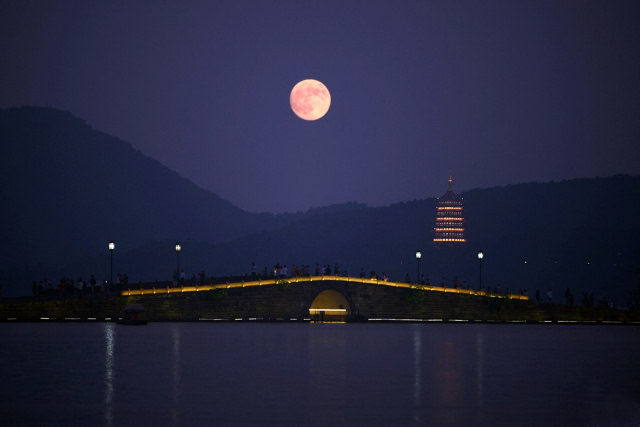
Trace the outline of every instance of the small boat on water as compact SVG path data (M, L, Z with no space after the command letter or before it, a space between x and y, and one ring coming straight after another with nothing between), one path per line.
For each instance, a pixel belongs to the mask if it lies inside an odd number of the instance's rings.
M118 324L127 325L146 325L147 321L144 315L145 308L141 304L135 303L126 306L124 310L124 316L121 320L117 321Z

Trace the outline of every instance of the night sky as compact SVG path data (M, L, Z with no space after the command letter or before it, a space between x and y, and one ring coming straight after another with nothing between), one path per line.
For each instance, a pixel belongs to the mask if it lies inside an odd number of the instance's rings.
M453 172L455 190L538 181L640 173L640 11L639 1L330 1L279 0L275 1L45 1L7 1L0 3L0 108L27 105L47 106L67 110L87 121L93 128L120 138L201 186L249 211L290 212L354 200L374 206L441 195L445 191L450 168ZM289 105L289 92L298 81L310 78L323 82L331 92L331 108L325 117L312 123L295 117Z

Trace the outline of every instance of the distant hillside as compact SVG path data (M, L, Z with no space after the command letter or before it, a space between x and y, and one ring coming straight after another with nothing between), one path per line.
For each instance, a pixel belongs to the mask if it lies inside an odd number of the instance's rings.
M404 280L406 274L415 279L417 272L416 249L422 250L421 272L430 274L433 283L440 283L444 275L450 287L457 275L460 282L477 288L479 272L478 250L484 250L483 284L513 291L527 289L533 298L536 288L544 295L549 288L555 291L555 302L564 302L564 290L568 287L579 302L583 290L615 298L618 304L625 304L629 292L638 289L637 276L640 265L640 177L615 176L610 178L584 179L538 184L522 184L463 193L468 242L458 246L436 245L431 241L437 199L430 199L399 203L388 207L349 209L312 216L301 216L276 230L245 236L233 241L215 245L192 241L184 243L180 263L189 274L205 270L207 275L223 276L248 274L254 261L260 272L278 263L288 265L310 265L313 272L316 263L323 265L337 263L351 275L359 275L360 268L380 274L385 273L393 280ZM118 271L126 271L137 280L166 280L175 269L176 258L170 241L152 243L118 257ZM103 271L109 264L104 255L88 268L77 266L66 271Z
M116 240L115 271L127 273L132 282L169 279L177 264L173 244L178 239L182 244L181 265L189 275L204 270L208 275L223 276L249 273L254 261L260 271L277 263L291 265L340 264L340 269L357 276L361 268L399 280L417 275L416 249L422 250L421 273L430 273L433 283L440 283L444 275L450 287L457 275L459 282L478 287L479 266L477 250L484 250L482 284L514 291L527 288L532 296L536 290L554 289L556 303L563 300L563 291L569 286L579 302L582 290L612 296L622 304L631 290L636 290L640 255L640 175L522 184L467 191L463 195L467 243L459 246L434 245L432 239L437 199L416 200L373 209L357 202L313 209L303 213L279 215L248 213L198 187L122 141L96 131L69 113L43 108L0 110L2 186L0 193L3 244L0 250L3 293L26 294L32 281L61 275L108 278L109 256L106 245L109 240Z
M361 268L387 274L394 280L403 280L407 273L414 279L417 272L416 249L422 250L421 273L430 273L433 283L440 283L444 275L450 287L457 275L460 282L477 288L479 272L478 250L484 250L483 284L510 290L528 289L532 297L537 288L544 295L549 288L554 289L556 302L564 301L564 291L568 286L579 302L582 290L616 298L619 304L625 304L629 292L638 288L637 276L640 261L640 177L615 176L610 178L582 179L557 182L513 185L463 193L468 242L459 246L436 245L431 241L437 199L431 199L400 203L387 207L348 210L299 219L276 230L243 237L231 242L213 246L195 244L182 257L185 268L219 276L249 273L251 263L256 262L260 271L275 264L300 265L330 264L332 269L335 262L352 275L357 275ZM121 261L133 268L151 254L159 261L144 279L152 280L156 270L168 278L174 262L167 242L130 254L131 259Z
M0 172L2 177L0 191L2 244L0 248L1 265L20 267L28 265L58 266L77 261L82 257L104 252L108 241L115 240L119 251L130 250L154 239L194 239L211 243L224 242L252 232L276 227L287 218L267 214L259 215L245 212L214 194L200 188L154 160L137 151L128 143L94 130L83 121L69 113L48 108L26 108L0 110Z

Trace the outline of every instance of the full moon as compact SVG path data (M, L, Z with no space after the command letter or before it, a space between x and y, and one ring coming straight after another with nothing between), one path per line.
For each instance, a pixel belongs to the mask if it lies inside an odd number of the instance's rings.
M290 95L290 104L293 111L301 119L310 121L317 120L323 117L329 109L331 101L331 97L329 92L325 85L319 81L312 79L307 79L296 84L293 88Z

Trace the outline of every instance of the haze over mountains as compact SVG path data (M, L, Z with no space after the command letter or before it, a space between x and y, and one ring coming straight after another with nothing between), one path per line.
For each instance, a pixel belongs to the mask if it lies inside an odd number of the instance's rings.
M109 273L108 240L116 241L115 271L126 272L132 282L170 279L176 260L173 243L182 242L181 264L188 276L204 269L208 275L222 276L249 273L252 261L261 269L279 264L338 264L354 276L362 269L388 274L392 280L404 280L406 274L416 275L415 249L422 249L421 273L429 272L435 284L445 275L450 286L455 276L476 288L478 280L477 250L484 250L483 283L516 291L553 288L558 303L566 286L579 298L581 290L611 295L620 305L636 287L637 270L640 264L640 177L623 176L516 185L463 192L468 243L460 246L436 246L431 242L437 199L433 198L373 208L356 203L319 208L296 214L249 213L197 186L133 148L130 144L95 130L70 113L47 108L23 107L0 111L2 234L0 265L3 295L28 295L31 281L60 275L107 278Z
M66 112L44 108L20 108L3 111L0 117L2 141L2 157L3 189L0 200L3 205L3 233L6 243L0 252L4 262L10 265L40 263L47 265L61 265L76 260L83 255L99 253L110 239L130 249L152 240L165 239L195 239L210 243L226 241L248 233L276 227L278 222L273 214L258 215L245 212L213 194L198 187L121 140L93 130L80 119Z

